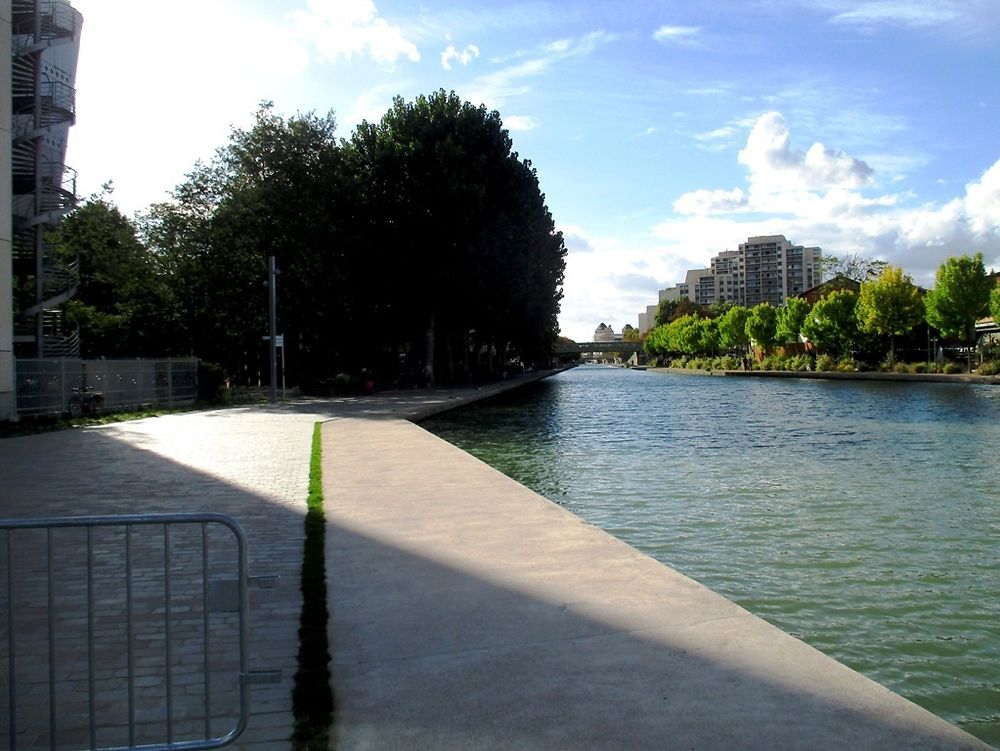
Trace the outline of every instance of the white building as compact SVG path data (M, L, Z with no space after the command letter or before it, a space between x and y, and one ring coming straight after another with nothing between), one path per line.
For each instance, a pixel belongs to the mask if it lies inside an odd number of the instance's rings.
M62 328L58 306L76 293L76 269L53 257L44 236L75 203L75 173L65 165L68 129L75 121L75 79L82 16L65 0L15 0L0 4L0 54L4 84L0 121L8 147L0 152L0 250L0 421L16 417L14 386L14 349L30 357L74 356L79 352L77 339ZM13 296L15 278L22 296Z
M784 305L788 298L795 296L821 282L821 248L792 245L783 235L750 237L735 250L724 250L711 259L710 267L688 271L684 282L659 291L659 301L686 298L700 305L709 305L720 302L734 302L749 308L766 301L774 306Z
M612 327L602 322L595 330L593 342L609 342L620 341L623 335L615 333Z

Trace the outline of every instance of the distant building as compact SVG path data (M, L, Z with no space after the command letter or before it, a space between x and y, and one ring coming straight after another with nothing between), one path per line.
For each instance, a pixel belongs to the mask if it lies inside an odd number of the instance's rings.
M774 306L784 305L788 298L796 296L818 284L821 278L821 248L793 245L782 235L750 237L735 250L725 250L713 257L708 268L688 270L684 282L659 291L659 301L686 298L699 305L710 305L721 302L733 302L749 308L766 301Z
M620 334L615 334L613 328L602 322L595 331L593 341L598 342L609 342L620 341L622 337Z
M638 317L638 327L640 335L644 335L655 326L656 316L658 309L658 305L649 305L644 313L640 313Z
M842 275L837 275L836 277L812 287L795 296L807 301L811 306L827 295L834 291L847 290L858 293L861 285L858 281Z

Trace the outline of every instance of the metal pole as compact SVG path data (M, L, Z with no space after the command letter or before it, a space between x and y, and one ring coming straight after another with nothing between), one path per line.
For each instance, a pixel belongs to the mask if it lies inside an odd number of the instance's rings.
M277 403L277 359L276 318L276 274L275 258L272 254L269 258L268 290L269 294L269 326L270 380L270 400L272 404Z

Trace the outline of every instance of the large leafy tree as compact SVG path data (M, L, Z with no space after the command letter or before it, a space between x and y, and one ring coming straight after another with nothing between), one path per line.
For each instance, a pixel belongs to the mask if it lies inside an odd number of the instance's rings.
M778 343L796 342L806 318L812 307L808 301L800 298L789 298L785 305L777 310L777 327L776 338Z
M837 355L849 355L858 344L859 332L855 311L858 295L850 290L839 290L833 292L816 302L802 326L802 334L821 351Z
M171 354L166 288L154 257L139 239L135 225L117 209L111 200L111 188L107 185L103 194L92 196L64 219L48 238L65 262L78 264L78 294L64 304L64 310L69 322L79 327L82 356L130 357Z
M169 275L178 329L196 355L220 362L237 381L253 381L264 368L264 335L267 330L266 262L274 254L280 269L278 303L279 332L285 334L285 357L293 376L304 378L325 364L327 356L342 346L345 335L335 340L333 334L353 331L345 311L350 289L340 227L338 189L344 184L333 116L299 115L286 119L274 113L267 102L257 112L250 129L234 129L228 142L209 164L197 164L184 182L174 190L173 200L153 206L142 223L145 236Z
M348 159L361 191L362 234L367 266L377 272L384 305L373 312L376 329L389 323L399 346L410 345L432 375L435 361L455 367L455 350L471 338L473 346L504 351L510 346L525 359L543 355L555 337L566 249L547 208L531 163L518 157L497 113L462 101L454 94L440 91L407 103L401 97L378 123L362 122L348 143Z
M997 280L997 284L991 289L989 306L990 314L996 323L1000 324L1000 280Z
M717 319L719 332L720 346L726 349L745 349L749 343L749 338L746 331L749 311L745 306L736 305L731 307L721 316Z
M894 343L895 337L907 334L924 319L924 305L920 291L913 283L911 277L898 267L886 266L877 278L863 282L857 300L855 312L861 331L890 338L890 360L895 360Z
M973 256L965 255L948 258L937 270L934 288L925 295L926 316L929 324L940 331L946 337L954 337L971 344L975 339L975 321L984 316L988 308L993 281L988 277L983 264L983 255L979 251Z
M770 348L776 343L777 329L777 310L768 303L764 302L757 305L750 310L746 323L746 333L755 344L765 350Z

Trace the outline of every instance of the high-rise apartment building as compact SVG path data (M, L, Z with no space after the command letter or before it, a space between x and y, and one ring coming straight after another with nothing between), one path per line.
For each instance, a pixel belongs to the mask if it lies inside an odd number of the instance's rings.
M784 305L787 300L821 282L821 248L792 245L783 235L750 237L735 250L722 251L711 259L709 268L689 270L684 282L660 291L659 301L686 298L698 304L708 305L720 302L733 302L750 308L765 301L774 306Z
M75 294L77 277L74 265L54 256L44 236L75 204L75 173L65 165L68 129L75 121L75 77L82 17L67 0L5 0L0 3L0 78L4 83L0 120L8 146L0 163L0 337L0 420L14 417L14 354L30 357L74 356L79 353L76 335L65 330L57 307Z

